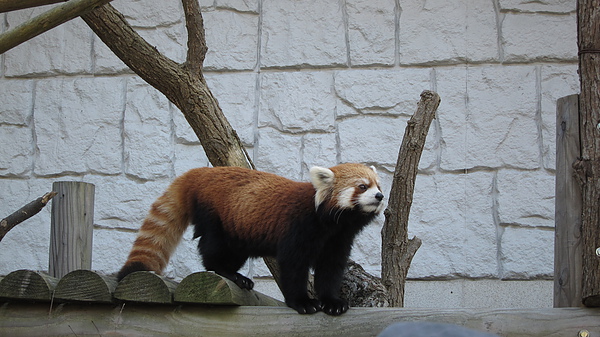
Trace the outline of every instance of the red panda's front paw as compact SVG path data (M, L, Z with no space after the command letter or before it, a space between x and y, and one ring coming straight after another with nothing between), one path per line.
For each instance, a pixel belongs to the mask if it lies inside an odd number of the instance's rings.
M238 273L236 273L236 276L234 281L239 287L243 289L252 290L254 286L254 282L250 279Z
M329 315L336 315L334 316L340 315L346 312L349 308L349 306L346 300L341 299L337 298L331 298L327 299L323 299L322 302L322 311Z
M296 310L300 314L313 314L321 310L321 302L315 299L305 298L307 299L292 301L287 301L287 305L291 308Z

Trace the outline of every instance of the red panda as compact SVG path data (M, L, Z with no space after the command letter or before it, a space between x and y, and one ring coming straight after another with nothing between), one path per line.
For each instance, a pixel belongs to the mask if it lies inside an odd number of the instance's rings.
M341 164L330 168L314 167L310 169L310 182L296 182L273 174L236 167L222 167L193 169L175 179L163 195L154 202L139 232L127 261L118 274L118 280L135 271L146 270L161 273L188 226L194 224L194 238L200 237L198 247L205 268L233 281L241 288L252 289L253 281L237 272L249 257L273 256L277 259L281 274L281 289L287 305L301 313L314 313L321 310L330 315L340 315L348 310L348 303L339 297L342 278L354 238L384 207L383 197L375 169L361 164ZM314 283L317 299L308 298L307 283L310 268L314 268Z

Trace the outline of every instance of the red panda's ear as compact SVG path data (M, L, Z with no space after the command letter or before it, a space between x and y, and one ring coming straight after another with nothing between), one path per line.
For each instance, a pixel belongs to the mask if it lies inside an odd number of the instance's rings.
M315 166L310 169L310 175L311 181L316 191L315 198L315 206L318 210L319 205L328 197L333 185L334 179L334 173L329 169Z
M316 190L320 190L327 189L333 184L334 178L334 173L330 169L316 166L310 169L310 175L311 181Z
M370 167L376 174L377 172L376 167L371 165Z

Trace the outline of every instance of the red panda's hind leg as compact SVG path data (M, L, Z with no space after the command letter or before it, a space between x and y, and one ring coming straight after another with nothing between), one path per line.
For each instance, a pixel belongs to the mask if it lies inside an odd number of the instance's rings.
M237 272L245 263L249 256L244 250L231 244L232 240L218 227L213 224L204 223L203 233L199 241L198 246L199 252L202 257L203 264L206 270L214 272L230 280L243 289L253 290L254 282Z

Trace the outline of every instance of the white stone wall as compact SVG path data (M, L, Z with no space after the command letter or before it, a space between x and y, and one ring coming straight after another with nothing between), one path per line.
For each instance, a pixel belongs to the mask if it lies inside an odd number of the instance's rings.
M412 278L462 278L534 279L551 277L553 270L555 139L555 99L578 92L575 0L472 0L458 1L426 0L202 0L209 50L205 64L207 80L225 113L248 148L258 168L304 181L311 165L330 166L340 162L363 162L377 166L387 192L405 126L423 90L435 90L443 97L420 163L409 230L424 241L408 274ZM179 111L167 99L128 70L79 18L40 36L0 56L0 218L51 189L53 181L74 180L96 184L93 268L107 273L119 270L149 206L175 176L190 168L209 165L200 145ZM113 5L123 12L138 32L170 58L184 61L186 35L181 6L178 0L114 0ZM21 268L46 269L48 264L49 208L12 230L0 244L0 275ZM381 219L361 234L352 256L374 275L380 272ZM189 232L168 267L168 275L180 278L202 268ZM38 9L0 14L0 30L4 31L42 11ZM245 272L258 277L268 273L260 260L246 267Z

